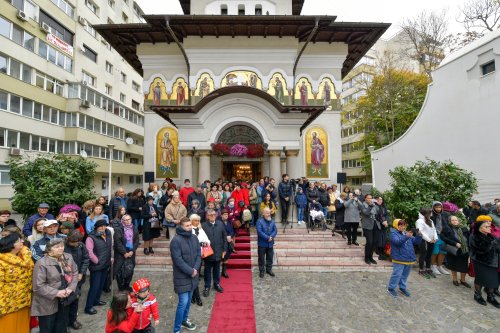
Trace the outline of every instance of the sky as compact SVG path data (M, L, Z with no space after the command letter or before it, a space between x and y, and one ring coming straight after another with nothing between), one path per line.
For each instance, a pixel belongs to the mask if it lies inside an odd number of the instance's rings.
M392 25L384 35L383 38L389 38L400 30L399 27L404 18L413 17L424 10L441 12L444 9L447 13L450 33L463 32L462 24L456 22L456 18L459 14L459 6L463 6L468 0L361 0L354 1L350 0L305 0L302 12L303 15L328 15L337 16L337 21L352 22L377 22L392 23ZM183 14L178 0L136 0L146 14Z

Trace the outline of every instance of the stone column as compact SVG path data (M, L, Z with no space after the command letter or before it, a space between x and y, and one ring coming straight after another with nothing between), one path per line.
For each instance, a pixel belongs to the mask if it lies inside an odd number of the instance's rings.
M280 158L281 154L281 150L270 150L269 152L268 150L269 158L270 172L269 176L270 178L274 178L276 181L276 186L275 191L277 194L277 205L278 211L276 212L275 219L276 222L281 222L281 210L279 204L278 185L281 180L281 163Z
M282 155L280 158L280 169L281 175L287 173L287 160L283 152Z
M206 180L211 180L210 173L210 159L211 151L205 150L207 151L199 151L199 156L198 177L198 182L201 183L205 181Z
M300 162L298 157L299 153L299 150L287 150L286 153L286 168L287 172L289 175L290 179L293 179L298 178L306 175L303 175L299 174L300 166Z
M193 151L189 150L184 150L186 151L180 151L181 157L181 161L180 182L183 183L184 179L192 179L193 175L192 171L193 167L192 163L193 161Z

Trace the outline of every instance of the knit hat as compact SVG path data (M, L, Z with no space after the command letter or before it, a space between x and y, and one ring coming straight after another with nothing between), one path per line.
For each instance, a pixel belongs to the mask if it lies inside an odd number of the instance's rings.
M100 227L103 226L107 226L107 224L106 220L102 219L101 219L97 221L94 226L94 230L95 230Z
M443 204L441 202L437 201L433 201L432 203L432 207L439 206L443 206Z
M487 221L491 222L492 220L492 218L490 216L486 215L480 215L476 218L476 222L487 222Z

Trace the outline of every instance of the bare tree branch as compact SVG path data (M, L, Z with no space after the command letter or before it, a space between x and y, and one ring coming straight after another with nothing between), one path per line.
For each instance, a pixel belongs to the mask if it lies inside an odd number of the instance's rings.
M460 7L461 15L457 20L459 23L463 23L465 28L469 32L477 29L482 35L485 31L493 31L494 29L499 27L500 15L500 0L471 0L462 7Z

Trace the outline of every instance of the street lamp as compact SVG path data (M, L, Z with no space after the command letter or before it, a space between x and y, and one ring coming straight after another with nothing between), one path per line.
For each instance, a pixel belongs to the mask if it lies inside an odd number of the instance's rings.
M375 189L375 179L374 166L374 162L373 153L375 149L375 146L371 145L367 147L370 153L371 161L371 165L372 181L372 185Z
M112 174L112 158L114 146L114 144L108 144L109 156L109 163L108 182L108 201L111 202L111 192Z

